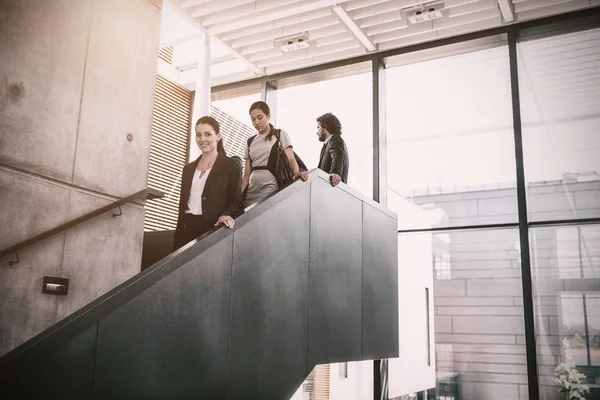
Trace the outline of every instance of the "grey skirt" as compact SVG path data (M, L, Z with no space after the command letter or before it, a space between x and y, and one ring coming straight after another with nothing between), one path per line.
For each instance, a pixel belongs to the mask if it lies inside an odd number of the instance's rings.
M267 170L256 170L251 173L249 180L249 183L244 206L246 207L260 201L271 194L278 190L278 185L275 177Z

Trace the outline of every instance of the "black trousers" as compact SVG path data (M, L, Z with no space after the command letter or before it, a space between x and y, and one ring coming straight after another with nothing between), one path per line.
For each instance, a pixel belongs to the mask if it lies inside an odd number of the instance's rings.
M202 215L184 214L183 221L183 226L175 232L173 246L173 251L174 251L182 247L186 244L202 235L211 229L216 221L209 220Z

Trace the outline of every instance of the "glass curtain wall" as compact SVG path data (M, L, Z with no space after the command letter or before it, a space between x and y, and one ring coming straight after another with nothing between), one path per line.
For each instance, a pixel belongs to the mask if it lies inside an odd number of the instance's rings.
M333 113L342 123L342 137L347 145L350 161L348 184L370 198L373 192L373 132L372 79L371 72L307 83L300 82L292 86L283 82L277 82L276 99L276 127L286 130L289 134L295 150L310 169L317 167L323 143L318 141L316 118L326 113Z
M534 283L534 301L536 320L536 335L540 384L540 398L544 400L557 400L562 398L558 391L560 387L555 383L555 369L562 361L561 356L565 350L574 369L585 375L584 382L595 391L586 395L586 399L598 398L597 388L600 382L600 225L548 227L533 228L530 232Z
M419 205L429 216L428 220L415 225L414 221L399 214L399 229L442 227L511 222L517 222L516 183L508 51L505 40L501 40L490 49L468 51L477 44L465 44L463 52L445 57L429 59L450 50L438 49L416 53L386 60L387 144L387 189L388 207L394 211L400 198L406 198Z
M526 353L524 343L524 318L518 229L468 230L469 226L517 222L516 172L508 47L504 37L405 55L386 60L387 142L387 207L399 213L399 230L460 227L465 230L431 234L430 258L433 264L434 282L435 368L437 387L429 393L431 397L469 400L522 398L527 395ZM405 202L412 202L426 218L415 219L406 214ZM415 263L415 257L409 252L399 252L399 266ZM399 233L399 242L410 242L423 233ZM390 383L407 378L390 374Z
M386 141L382 150L386 152L387 207L399 214L399 249L412 249L399 253L399 265L426 264L433 270L433 298L436 388L428 392L428 399L529 399L528 386L522 268L531 268L540 400L562 399L554 373L566 353L572 370L582 374L591 391L585 398L600 398L600 116L600 27L569 22L565 25L538 25L530 29L518 24L517 60L523 159L516 159L509 51L505 34L411 53L385 59ZM350 185L370 197L373 192L373 113L372 72L339 74L322 71L320 78L297 76L273 82L276 126L289 131L296 150L311 169L317 166L321 145L316 136L316 117L330 111L340 118L351 158ZM329 381L327 398L333 398L334 379L350 388L367 381L360 371L349 385L353 363L320 366L296 393L294 399L316 398L316 382ZM229 102L242 121L251 102L259 99L258 92L251 98ZM518 199L516 170L522 163L525 173L526 199ZM518 200L526 200L529 226L519 226ZM528 232L530 254L522 256L520 237ZM390 386L398 377L389 375ZM416 249L414 243L427 243Z
M600 216L600 87L600 28L549 36L523 35L518 45L519 77L528 207L530 221L578 220ZM562 226L535 227L530 230L531 253L540 389L540 397L544 400L557 400L563 397L557 392L561 387L555 383L555 368L563 361L562 354L566 353L574 370L585 375L584 381L593 391L585 395L586 399L598 398L600 379L600 225L570 225Z
M598 131L600 124L600 28L554 36L540 38L533 36L523 38L518 45L518 59L525 169L528 188L529 221L557 220L600 217L600 135Z

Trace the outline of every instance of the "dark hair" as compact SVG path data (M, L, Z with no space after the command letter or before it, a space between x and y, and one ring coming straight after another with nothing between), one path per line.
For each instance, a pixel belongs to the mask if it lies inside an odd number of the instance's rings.
M253 103L250 107L249 112L250 113L254 110L261 110L266 116L270 116L270 109L267 103L262 101L258 101ZM271 124L269 124L270 128L270 130L265 139L266 141L270 141L271 139L274 134L274 126Z
M200 118L196 121L195 127L196 127L200 124L207 124L211 126L214 130L216 134L220 134L220 125L218 121L214 118L209 116L204 116Z
M195 126L196 127L200 124L206 124L211 126L214 130L216 134L220 134L220 125L218 121L214 118L210 116L206 116L199 118L196 123ZM224 141L222 137L217 143L217 152L226 155L226 152L224 146Z
M317 118L317 122L319 122L322 128L323 128L333 135L337 134L338 135L342 135L342 128L341 124L339 120L336 116L331 113L326 113Z
M269 116L270 114L270 109L267 103L262 101L256 101L258 102L254 102L250 107L249 112L250 113L254 110L258 109L264 112L265 115Z
M226 156L227 156L227 154L224 147L224 140L222 137L217 143L217 152L222 154Z

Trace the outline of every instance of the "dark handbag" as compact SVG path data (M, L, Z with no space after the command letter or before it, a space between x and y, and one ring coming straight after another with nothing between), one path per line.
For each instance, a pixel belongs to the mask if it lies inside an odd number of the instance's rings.
M276 138L276 143L272 146L268 161L267 168L276 179L279 189L293 181L293 172L290 165L287 156L282 148L280 140L280 129L275 129L271 124L271 128ZM298 155L294 151L294 156L299 168L300 173L308 170L305 164ZM249 150L253 140L257 135L247 138L247 146ZM244 199L247 188L242 194L242 198ZM252 165L252 160L250 160L250 164Z
M275 133L277 141L276 145L277 147L276 151L275 168L274 175L280 188L292 182L293 180L293 172L291 167L287 156L282 148L280 140L280 131L278 128Z

